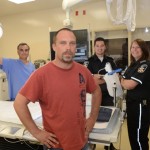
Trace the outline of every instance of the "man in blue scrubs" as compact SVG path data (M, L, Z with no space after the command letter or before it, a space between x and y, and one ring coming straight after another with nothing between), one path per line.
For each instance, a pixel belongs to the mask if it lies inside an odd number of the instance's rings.
M10 100L14 100L17 94L20 89L24 84L29 77L31 73L35 70L35 68L34 64L28 61L29 52L30 48L27 43L20 43L17 47L17 52L19 56L19 59L4 58L0 57L0 65L2 65L2 70L6 73L8 82L9 94Z

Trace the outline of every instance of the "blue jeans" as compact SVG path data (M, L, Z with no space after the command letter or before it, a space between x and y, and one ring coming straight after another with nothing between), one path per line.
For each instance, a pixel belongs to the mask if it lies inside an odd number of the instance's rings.
M64 149L56 148L48 148L45 146L43 146L43 150L62 150ZM88 150L88 143L86 144L85 145L81 150Z

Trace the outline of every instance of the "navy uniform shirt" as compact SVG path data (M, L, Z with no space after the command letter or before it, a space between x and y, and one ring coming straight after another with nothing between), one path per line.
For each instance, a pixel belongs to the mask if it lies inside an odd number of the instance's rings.
M117 67L115 63L114 62L112 57L104 56L102 63L101 61L97 56L95 53L94 55L89 58L88 60L88 64L87 68L91 71L92 74L98 74L98 73L99 69L100 70L102 71L99 72L99 74L102 74L103 75L107 73L104 68L105 68L106 63L109 62L110 63L113 70L117 69ZM104 70L102 70L100 69L102 69Z
M109 62L111 65L113 70L117 69L117 67L113 60L113 58L106 56L104 56L102 62L101 61L97 56L95 53L94 55L89 58L88 60L88 64L87 68L89 69L92 74L98 74L99 71L99 74L105 75L107 73L104 68L105 68L106 63ZM113 98L113 97L110 96L107 89L106 83L102 84L100 84L100 87L102 91L102 98L104 101L109 100L107 101L111 100L112 102ZM104 105L108 105L106 106L110 105L109 102L105 102L107 103L102 104L104 103L101 104ZM113 105L113 104L114 103L110 104Z
M129 66L127 70L125 72L123 76L123 78L127 79L131 79L137 82L138 82L138 84L135 88L131 90L127 90L127 101L133 100L136 101L140 101L146 99L150 99L150 61L142 60L144 61L139 61L135 62Z

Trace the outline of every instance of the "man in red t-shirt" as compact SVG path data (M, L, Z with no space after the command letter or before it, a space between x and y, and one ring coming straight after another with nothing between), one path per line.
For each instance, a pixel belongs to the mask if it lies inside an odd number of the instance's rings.
M74 56L76 51L76 38L74 34L71 30L67 28L63 28L58 31L55 36L53 40L53 48L55 52L55 59L44 66L38 69L34 72L26 83L23 87L19 92L16 98L14 103L14 107L20 119L29 132L40 142L44 145L44 150L52 150L56 148L62 150L86 150L88 137L89 133L92 129L94 125L97 118L101 101L101 92L98 85L95 82L89 70L84 66L73 61ZM38 128L31 117L30 112L27 106L29 102L36 102L38 100L42 110L42 114L44 130ZM92 103L90 116L86 120L86 114L85 110L86 102L86 93L92 93Z

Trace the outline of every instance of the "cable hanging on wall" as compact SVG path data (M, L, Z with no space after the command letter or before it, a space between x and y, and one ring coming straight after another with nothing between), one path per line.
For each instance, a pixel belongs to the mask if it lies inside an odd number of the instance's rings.
M127 30L130 31L134 31L136 26L135 18L136 16L136 0L128 0L127 2L127 6L125 15L123 18L123 6L124 0L117 0L117 13L116 18L113 17L111 11L111 5L113 1L114 0L106 0L106 4L107 10L108 15L111 20L115 25L124 24L127 26Z

